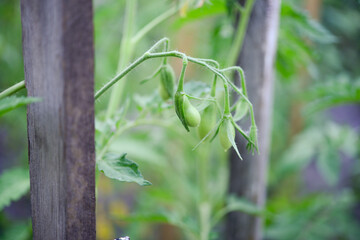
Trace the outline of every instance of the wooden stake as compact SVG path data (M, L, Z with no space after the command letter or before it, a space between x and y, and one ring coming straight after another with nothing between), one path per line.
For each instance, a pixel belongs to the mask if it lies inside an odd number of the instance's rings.
M92 0L21 0L21 6L25 79L29 96L40 97L42 101L28 106L28 133L32 215L33 233L34 239L55 240L73 239L78 240L95 240L95 167L94 134L94 66Z

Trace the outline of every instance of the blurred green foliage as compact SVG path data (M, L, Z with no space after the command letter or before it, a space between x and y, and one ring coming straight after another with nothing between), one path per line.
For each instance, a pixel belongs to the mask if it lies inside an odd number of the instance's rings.
M4 171L0 177L0 194L1 198L0 203L0 210L9 205L11 201L17 200L29 191L30 186L29 177L29 173L28 169L18 168L14 168L9 170Z
M16 200L22 197L29 201L29 195L23 195L28 193L29 187L27 160L26 107L23 106L5 114L0 117L0 189L1 201L0 224L0 239L8 240L12 239L27 240L31 238L31 231L30 216L22 213L20 218L13 215L11 211L3 210L3 207L9 205L11 200ZM20 1L16 0L2 0L0 4L0 91L25 79L24 78L22 55L22 48L20 10ZM9 110L9 108L18 107L30 100L22 97L16 98L13 97L8 99L2 99L0 106L2 113ZM27 94L24 89L18 93L19 96ZM25 205L19 205L20 211Z
M308 18L302 9L303 1L289 1L282 6L278 56L276 66L280 82L276 83L273 129L273 139L269 177L269 193L268 210L275 215L266 220L266 236L270 239L356 239L359 234L359 217L355 212L359 203L358 193L359 163L359 127L356 112L345 113L354 116L352 121L344 115L338 116L349 120L346 126L332 119L332 113L326 110L338 105L355 104L354 109L359 108L359 74L357 65L359 61L359 38L360 26L355 23L360 16L360 4L354 0L342 1L324 0L321 9L321 26Z

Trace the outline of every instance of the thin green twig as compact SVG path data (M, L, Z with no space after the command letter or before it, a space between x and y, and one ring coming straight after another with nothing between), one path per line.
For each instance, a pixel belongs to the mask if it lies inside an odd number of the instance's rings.
M25 82L24 80L20 82L15 84L12 86L6 89L0 93L0 99L2 99L9 96L14 94L19 91L23 89L25 89Z
M173 7L171 8L162 14L155 18L141 29L138 31L136 35L132 38L132 42L135 44L140 40L149 32L155 27L159 24L167 19L173 15L177 12L179 8L177 7Z

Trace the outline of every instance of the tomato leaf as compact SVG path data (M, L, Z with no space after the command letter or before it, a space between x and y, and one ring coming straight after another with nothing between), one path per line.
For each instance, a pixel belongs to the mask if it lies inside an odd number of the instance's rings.
M28 192L30 188L29 173L28 169L18 168L13 168L3 172L0 177L0 211L5 207L9 205L13 201L15 201L19 199Z
M103 172L107 177L121 181L130 182L134 182L140 185L145 186L151 185L150 181L145 180L142 175L138 168L138 165L134 162L126 158L126 153L121 155L112 153L108 153L110 154L105 155L103 159L98 161L97 165L99 170Z
M227 204L226 209L227 207L228 212L236 211L240 211L251 215L262 215L265 213L264 209L261 209L260 207L244 198L238 198L238 197L234 195L230 195L227 200Z
M40 101L40 98L26 97L21 97L11 96L0 100L0 116L14 109L27 104L35 102Z

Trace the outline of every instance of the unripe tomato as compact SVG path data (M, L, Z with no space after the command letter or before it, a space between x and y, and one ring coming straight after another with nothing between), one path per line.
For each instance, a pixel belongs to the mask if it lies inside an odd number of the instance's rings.
M162 84L160 84L159 87L159 94L164 101L170 98L170 96Z
M160 90L159 90L161 97L165 100L170 99L168 98L173 97L174 93L175 78L175 74L172 68L168 63L161 68L160 77L161 82L160 83Z
M249 106L247 102L246 102L243 98L239 100L236 106L236 108L234 118L237 121L241 120L248 112L249 110Z
M211 104L205 108L202 115L200 124L198 130L198 134L200 138L201 139L202 139L212 130L216 123L216 106L213 104Z
M226 151L232 146L231 142L229 138L230 137L231 137L233 141L235 138L235 129L230 120L229 119L225 119L221 125L219 131L219 137L220 143L224 150Z
M200 113L198 111L190 102L186 96L184 96L184 100L183 104L184 108L184 114L185 120L187 125L191 127L195 127L199 126L201 119Z
M189 131L189 127L185 119L184 108L184 94L179 91L178 90L175 94L174 99L174 103L175 111L178 117L183 125L187 131Z

